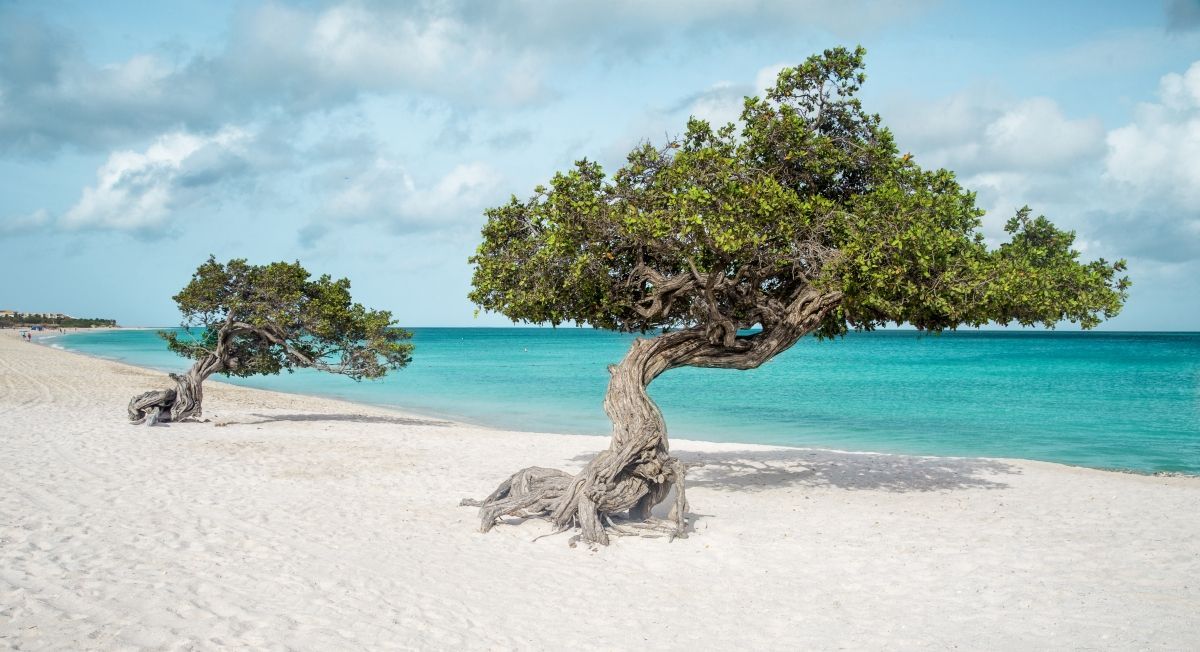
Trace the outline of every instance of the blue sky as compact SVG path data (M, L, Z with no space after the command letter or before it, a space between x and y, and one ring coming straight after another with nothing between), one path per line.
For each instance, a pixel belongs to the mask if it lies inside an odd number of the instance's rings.
M359 301L392 310L405 325L504 325L501 315L476 315L466 296L483 209L531 188L585 155L615 170L633 144L679 134L690 114L722 122L736 118L742 96L759 92L778 69L834 45L864 45L868 52L864 100L924 166L952 168L979 196L989 237L1023 204L1076 231L1086 257L1128 258L1135 285L1125 311L1105 329L1197 330L1200 320L1200 0L1153 2L785 2L733 0L568 2L316 2L30 3L0 2L0 308L112 317L126 324L165 325L178 321L171 297L208 254L261 261L299 259L312 271L350 277Z

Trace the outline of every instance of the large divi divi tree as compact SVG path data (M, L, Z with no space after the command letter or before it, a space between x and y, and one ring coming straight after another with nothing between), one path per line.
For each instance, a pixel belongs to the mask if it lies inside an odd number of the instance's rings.
M160 331L170 350L195 362L185 374L171 374L175 388L147 392L134 397L127 408L132 423L184 420L201 416L203 381L214 373L243 377L306 367L348 376L356 380L383 377L389 370L404 367L411 359L410 333L395 327L390 312L367 309L351 300L348 279L333 280L327 274L315 279L297 262L252 265L239 258L223 264L211 257L194 272L192 279L174 298L183 316L184 331Z
M898 322L931 332L990 323L1052 326L1067 320L1088 328L1119 312L1128 286L1123 262L1081 262L1072 235L1022 208L1006 223L1007 242L990 249L980 231L982 212L949 170L924 170L899 150L878 116L865 112L856 95L863 81L863 51L838 48L782 71L764 98L747 98L739 125L713 126L692 118L683 137L659 147L644 143L629 154L628 163L608 179L596 163L583 160L523 201L516 199L489 211L474 263L472 300L482 308L525 322L589 324L599 328L659 334L637 340L611 374L604 406L614 425L611 445L576 474L535 467L516 472L485 500L463 502L479 506L484 532L506 515L547 517L563 531L576 526L583 542L606 544L616 517L628 524L648 520L652 508L677 489L669 530L684 533L684 465L670 455L663 417L645 389L659 374L681 366L745 369L757 368L810 333L824 338Z

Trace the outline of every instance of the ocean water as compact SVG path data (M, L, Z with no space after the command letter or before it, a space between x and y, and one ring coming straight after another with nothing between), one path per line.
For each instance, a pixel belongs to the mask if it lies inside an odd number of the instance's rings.
M1200 333L1156 333L961 331L936 336L906 330L851 334L833 342L807 338L757 370L743 371L683 368L665 373L649 389L665 414L670 437L932 455L1012 457L1145 472L1170 471L1200 474ZM218 379L249 386L335 397L493 426L530 431L606 434L610 427L601 407L608 376L605 366L619 361L633 336L589 329L495 328L417 328L413 364L381 380L358 382L309 370L247 379ZM75 332L48 341L64 348L162 370L182 371L189 362L171 354L153 331ZM220 406L213 403L205 412L220 415Z

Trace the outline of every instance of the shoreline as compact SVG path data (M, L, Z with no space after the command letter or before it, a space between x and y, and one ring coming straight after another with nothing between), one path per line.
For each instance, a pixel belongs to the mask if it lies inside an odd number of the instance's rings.
M961 456L930 455L796 446L747 442L719 441L679 438L670 438L671 445L711 445L761 451L789 451L882 457L907 458L922 460L970 461L1038 465L1072 470L1150 478L1182 478L1200 481L1200 474L1167 471L1151 472L1120 468L1102 468L1033 459L1010 457ZM210 379L205 382L205 387L217 386L226 390L260 393L280 400L311 399L343 405L348 411L362 408L392 413L401 418L420 419L434 419L458 427L484 430L496 433L519 433L538 436L598 439L609 440L611 436L580 433L563 433L535 430L512 430L489 424L464 421L456 416L433 414L387 405L376 404L327 395L284 391L241 385ZM162 375L165 381L166 371L71 349L56 347L38 342L36 337L32 343L64 354L78 356L140 372ZM147 327L115 327L104 330L158 330Z
M284 391L238 384L211 378L205 381L205 388L211 383L227 387L261 392L289 397L304 397L341 402L351 406L358 406L391 411L403 416L418 418L438 419L466 427L503 431L508 430L491 424L466 420L459 415L443 414L363 401L358 401L330 395L295 391ZM40 342L36 336L32 343L66 353L149 372L166 375L171 371L149 366L138 365L124 360ZM551 433L535 430L520 430L533 434L552 434L568 436L594 437L599 435L580 433ZM103 330L159 330L159 327L118 327ZM40 338L48 340L61 335Z
M574 471L609 443L608 437L505 431L407 415L395 409L218 383L205 384L205 421L134 427L124 419L128 398L165 380L160 372L0 336L0 591L0 647L65 649L263 647L318 649L539 649L569 646L579 649L911 648L1014 649L1069 647L1096 649L1186 649L1200 637L1200 478L1143 476L1021 460L921 457L673 439L672 452L686 462L703 462L687 474L689 537L673 541L626 536L601 549L574 548L545 521L510 519L483 535L476 510L458 506L460 498L485 496L506 476L530 464Z
M284 391L237 384L211 378L204 382L205 388L212 384L226 387L278 395L291 398L304 397L344 403L350 406L357 406L394 412L398 415L408 417L437 419L467 427L481 428L500 431L505 429L486 424L463 421L452 415L442 415L406 409L394 406L352 400L329 395L291 391ZM170 371L149 366L138 365L121 359L108 357L74 349L39 342L37 336L31 343L65 353L141 371L159 374L166 376ZM159 330L159 327L116 327L102 330ZM567 436L596 436L594 435L567 433L552 433ZM48 340L61 335L39 338ZM535 433L540 431L521 431ZM170 384L164 382L164 387Z
M1179 471L1154 471L1121 467L1103 467L1018 457L962 456L846 449L708 439L671 438L670 442L701 442L742 446L752 446L776 449L810 451L823 451L848 454L883 455L932 459L1003 461L1009 462L1014 461L1056 465L1071 468L1148 477L1169 477L1200 478L1200 473L1190 473ZM227 386L280 394L287 396L298 396L340 401L348 404L393 411L406 416L444 420L467 427L482 428L498 431L511 431L512 429L467 418L462 415L415 409L399 406L361 401L325 394L269 389L210 379L205 383L217 383ZM63 352L161 374L171 373L167 370L134 364L124 360L40 342L38 340L51 340L64 334L53 334L34 338L34 344L40 344ZM557 432L542 430L521 429L516 431L537 434L588 437L608 437L608 434ZM159 330L165 327L100 327L86 332L133 330Z
M236 384L218 380L210 379L205 381L205 388L211 384L291 398L304 397L343 403L350 407L362 407L390 411L405 417L439 419L458 426L484 429L497 432L518 432L536 435L591 438L602 437L607 440L610 436L582 433L562 433L539 430L512 430L489 424L462 420L461 416L428 413L390 405L370 403L326 395L283 391ZM742 442L678 439L672 438L670 442L705 443L749 447L753 449L810 451L827 452L852 455L869 455L907 457L926 459L1003 461L1014 461L1050 464L1073 468L1118 472L1126 472L1118 469L1105 469L1019 458L997 458L962 456L945 456L849 450ZM165 375L168 371L68 348L42 344L35 338L33 343L65 353L126 367L131 369ZM148 330L145 328L128 328L120 327L105 330ZM1136 475L1154 475L1130 471ZM1191 477L1188 473L1182 476Z

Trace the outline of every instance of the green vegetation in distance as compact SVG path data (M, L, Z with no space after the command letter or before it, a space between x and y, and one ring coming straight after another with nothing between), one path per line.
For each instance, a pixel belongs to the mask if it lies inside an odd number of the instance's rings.
M25 327L38 325L61 328L115 327L117 324L116 320L97 318L53 317L31 314L16 313L15 315L6 315L0 316L0 328L8 328Z

